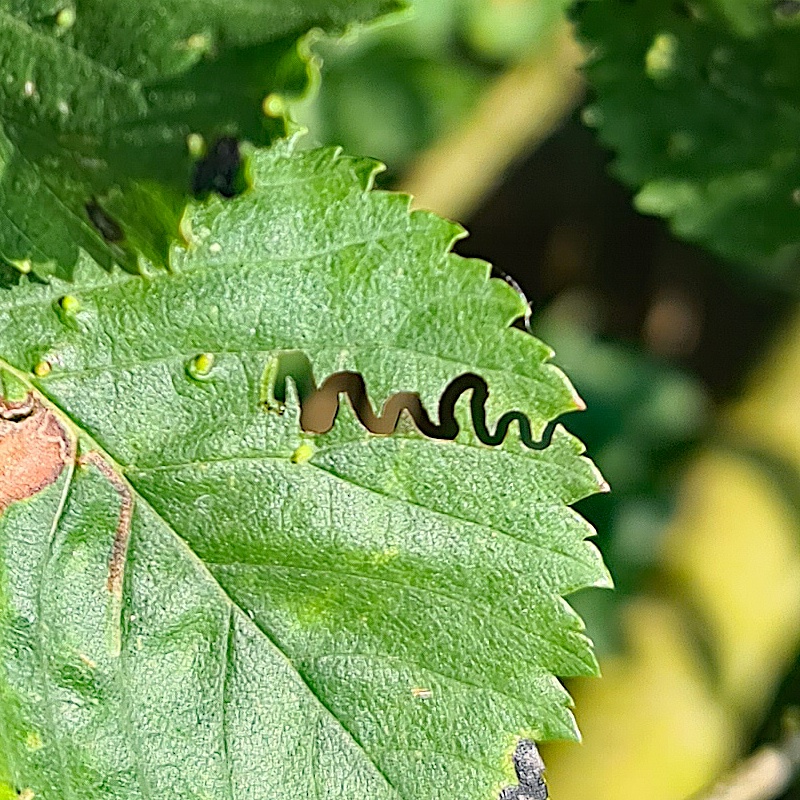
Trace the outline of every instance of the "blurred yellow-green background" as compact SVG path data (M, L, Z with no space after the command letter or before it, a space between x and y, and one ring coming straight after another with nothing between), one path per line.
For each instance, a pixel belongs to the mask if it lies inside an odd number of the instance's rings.
M462 253L487 259L518 283L533 307L531 329L551 345L589 407L568 420L612 486L612 495L591 498L579 507L598 530L598 543L615 577L617 592L591 591L572 598L599 649L604 678L571 683L584 742L546 747L549 782L554 800L680 800L691 797L764 742L780 740L800 702L800 327L796 280L728 258L732 248L697 246L673 235L664 221L635 210L634 190L611 174L612 155L592 130L601 111L579 68L590 54L564 13L569 3L538 0L417 0L414 13L340 42L316 41L312 46L323 62L316 92L294 110L310 131L309 143L333 142L388 163L382 185L413 193L417 205L463 221L472 236L458 245ZM760 5L720 3L735 37L756 36ZM640 67L654 81L662 79L672 33L657 34ZM719 125L706 148L709 162L743 132ZM700 13L690 4L673 4L672 13L689 18ZM793 10L770 2L760 4L776 15ZM800 99L784 92L783 99L800 115ZM684 145L689 137L679 128L670 141ZM718 46L711 60L732 61ZM782 797L800 798L799 787Z

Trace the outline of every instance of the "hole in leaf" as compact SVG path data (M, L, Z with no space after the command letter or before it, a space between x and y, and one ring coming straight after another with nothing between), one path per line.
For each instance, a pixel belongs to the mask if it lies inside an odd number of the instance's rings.
M340 396L345 394L360 423L373 434L390 435L396 431L405 412L422 434L430 438L453 440L459 435L460 427L455 415L456 405L462 395L469 393L472 424L476 435L481 442L490 446L502 445L512 423L518 423L520 439L529 449L542 450L550 445L557 422L551 420L539 441L534 439L529 418L520 411L509 411L501 416L492 433L487 424L485 407L489 394L488 385L482 377L473 373L465 373L454 379L444 390L438 404L438 423L433 422L418 393L401 391L388 398L379 413L374 409L369 399L366 383L362 375L352 371L343 371L332 374L318 387L308 356L299 351L286 351L270 360L261 378L260 399L267 409L282 413L287 397L287 383L290 378L296 387L300 404L300 425L305 432L324 434L332 429L340 408Z

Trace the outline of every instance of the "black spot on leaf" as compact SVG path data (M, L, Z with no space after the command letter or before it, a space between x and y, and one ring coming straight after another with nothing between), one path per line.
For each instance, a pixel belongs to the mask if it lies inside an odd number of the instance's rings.
M195 195L202 195L215 192L225 197L230 198L240 193L244 189L241 174L242 162L238 140L233 137L221 137L210 149L206 156L196 164L192 178L192 190Z
M116 243L122 241L124 237L123 231L119 224L103 210L104 209L93 199L86 204L86 212L92 224L107 243Z

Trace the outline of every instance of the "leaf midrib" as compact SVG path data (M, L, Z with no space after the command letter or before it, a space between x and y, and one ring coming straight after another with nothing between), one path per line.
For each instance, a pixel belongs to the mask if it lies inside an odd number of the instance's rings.
M183 549L195 563L199 565L208 578L218 590L230 608L238 612L246 624L252 624L282 658L320 706L334 721L364 755L367 760L392 790L400 796L399 792L380 766L376 763L356 736L331 710L304 677L296 668L292 661L269 632L262 627L255 619L251 619L244 609L235 602L224 588L216 579L205 564L173 527L131 483L136 498L135 502L141 502L167 528Z

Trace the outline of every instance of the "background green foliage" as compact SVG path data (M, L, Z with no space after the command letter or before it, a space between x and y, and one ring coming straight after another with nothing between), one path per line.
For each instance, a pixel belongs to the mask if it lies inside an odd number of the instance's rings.
M548 41L549 35L561 19L566 0L528 0L500 3L489 0L420 0L414 4L414 14L344 39L330 39L316 43L312 50L322 58L324 76L315 95L296 111L301 121L308 125L313 139L344 144L350 152L378 153L394 176L407 164L410 158L439 137L455 129L476 102L481 92L506 66L524 58Z
M732 0L723 2L658 0L652 3L596 2L580 3L575 13L579 34L590 50L587 73L595 99L583 116L616 153L614 172L638 191L635 202L640 212L668 217L676 234L708 246L727 259L756 267L757 273L795 287L800 267L800 152L797 145L800 134L800 76L796 67L800 14L788 4Z
M31 3L14 3L0 9L0 45L5 73L0 88L0 257L23 271L51 272L69 276L81 247L107 267L116 261L135 271L139 252L158 265L165 263L169 242L177 236L179 219L189 185L192 156L201 156L208 143L222 135L240 136L256 144L267 144L286 130L280 101L265 114L262 105L267 96L299 93L306 85L306 66L299 42L312 26L336 31L400 7L394 0L361 0L354 2L238 2L234 13L226 5L204 0L166 4L162 2L94 2L77 5L43 0ZM110 236L93 224L86 206L99 205L114 222Z

